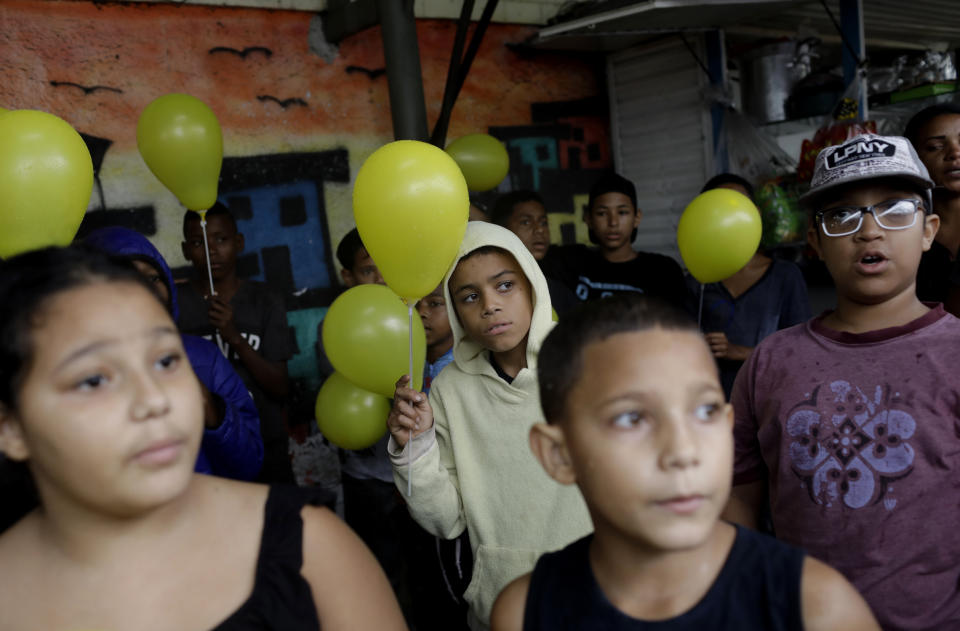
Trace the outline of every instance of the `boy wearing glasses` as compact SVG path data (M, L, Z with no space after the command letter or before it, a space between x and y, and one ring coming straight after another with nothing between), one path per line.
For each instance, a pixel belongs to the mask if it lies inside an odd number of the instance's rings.
M780 331L762 341L738 375L733 392L735 448L734 488L725 516L744 525L755 525L762 504L768 497L776 536L841 571L860 590L884 629L948 629L960 625L960 539L956 535L960 514L960 384L954 369L960 352L960 322L939 305L922 304L915 294L916 273L922 253L929 249L940 223L931 213L932 179L906 138L865 135L823 150L817 158L811 189L801 200L812 212L808 238L837 285L837 308L806 323Z

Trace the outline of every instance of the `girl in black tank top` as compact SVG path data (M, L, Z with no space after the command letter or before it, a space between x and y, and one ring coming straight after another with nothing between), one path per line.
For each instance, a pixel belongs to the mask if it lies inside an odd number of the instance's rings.
M41 504L0 535L0 626L6 631L41 629L86 629L155 631L214 629L218 631L279 630L406 629L403 618L386 577L361 541L331 511L313 506L299 488L254 485L193 473L203 429L203 399L177 330L166 309L137 271L89 249L73 247L41 250L4 260L0 269L0 448L9 460L25 463Z

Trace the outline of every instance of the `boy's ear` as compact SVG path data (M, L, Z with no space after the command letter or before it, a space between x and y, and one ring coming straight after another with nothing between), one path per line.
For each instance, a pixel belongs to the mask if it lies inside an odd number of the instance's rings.
M539 423L531 427L529 438L531 450L550 477L562 484L568 485L576 483L576 477L566 445L564 433L559 426Z
M923 235L922 248L924 252L929 250L940 227L940 217L935 214L925 215L923 230Z
M633 223L633 227L636 228L638 227L643 215L643 211L638 207L636 208L635 217Z
M724 421L732 432L734 425L735 417L733 407L731 403L727 402L724 406L723 413L725 417Z
M816 253L819 260L823 260L820 244L820 237L819 230L813 221L808 222L807 239L808 244Z
M345 268L341 268L341 277L344 283L347 288L353 288L356 284L356 280L354 275L351 270Z
M23 437L21 426L11 410L4 405L0 403L0 452L3 452L9 459L17 461L23 461L29 458L29 450Z
M243 252L245 247L245 239L243 233L237 232L235 236L236 239L237 249L238 252Z

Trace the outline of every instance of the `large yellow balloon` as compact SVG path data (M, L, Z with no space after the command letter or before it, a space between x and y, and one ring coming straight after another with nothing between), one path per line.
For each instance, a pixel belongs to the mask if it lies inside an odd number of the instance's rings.
M715 282L728 278L741 269L757 251L762 231L760 214L753 202L741 193L727 189L714 189L698 195L686 208L679 221L677 235L679 250L689 272L701 283Z
M86 145L79 134L65 121L51 114L33 110L14 110L0 114L0 258L7 258L26 251L54 245L65 246L73 240L90 200L93 183L93 164Z
M223 152L222 134L218 120L210 108L200 100L190 95L173 93L158 97L144 109L137 124L137 146L144 161L157 178L190 210L205 211L216 202Z
M509 158L508 153L501 141L487 134L472 134L460 138L454 141L446 148L446 152L454 158L464 174L469 190L474 191L484 191L492 189L498 186L506 176L509 170Z
M322 337L324 348L334 368L352 382L363 388L387 397L393 397L396 382L401 376L409 373L409 322L408 309L388 287L367 284L354 287L341 294L332 304L323 320ZM413 379L415 388L421 389L426 349L425 332L418 314L413 312Z
M464 234L469 213L469 198L465 180L454 160L436 146L417 141L403 140L387 144L373 153L361 167L354 186L353 199L354 217L363 243L387 284L395 293L412 303L433 291L441 281L456 255Z
M391 406L387 398L365 390L352 383L338 372L336 372L325 381L318 394L315 406L315 414L319 429L326 439L341 448L354 450L367 448L375 444L387 431L386 421Z

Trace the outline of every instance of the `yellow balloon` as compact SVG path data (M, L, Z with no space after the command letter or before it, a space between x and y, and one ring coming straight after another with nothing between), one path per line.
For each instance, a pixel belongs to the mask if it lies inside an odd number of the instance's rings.
M677 232L677 239L680 252L689 272L701 283L715 282L728 278L741 269L756 252L759 245L762 229L760 214L753 202L741 193L726 189L714 189L698 195L686 208L679 221Z
M352 382L365 389L387 397L393 396L397 380L409 372L409 310L387 286L366 284L354 287L341 294L332 304L325 315L321 334L324 348L334 368ZM425 333L418 312L413 311L413 379L415 389L421 389L426 347Z
M144 161L157 178L190 210L201 211L209 209L216 202L223 152L222 134L218 120L210 108L200 100L190 95L173 93L158 97L146 107L140 116L137 127L137 146Z
M387 431L386 420L391 408L390 402L387 398L365 390L352 383L338 371L325 381L318 394L315 406L315 414L319 429L326 439L341 448L354 450L367 448L376 443Z
M361 239L389 287L398 295L412 303L433 291L441 281L456 255L464 234L469 213L469 198L465 180L453 159L437 147L420 141L402 140L387 144L373 153L361 167L354 186L353 199L354 216Z
M73 240L89 204L93 183L93 164L87 147L80 135L65 121L49 113L32 110L15 110L0 114L0 258L7 258L26 251L54 245L65 246Z
M470 191L484 191L492 189L499 185L506 176L509 170L509 158L508 153L501 141L487 134L472 134L460 138L454 141L446 148L446 152L452 156L461 169Z

